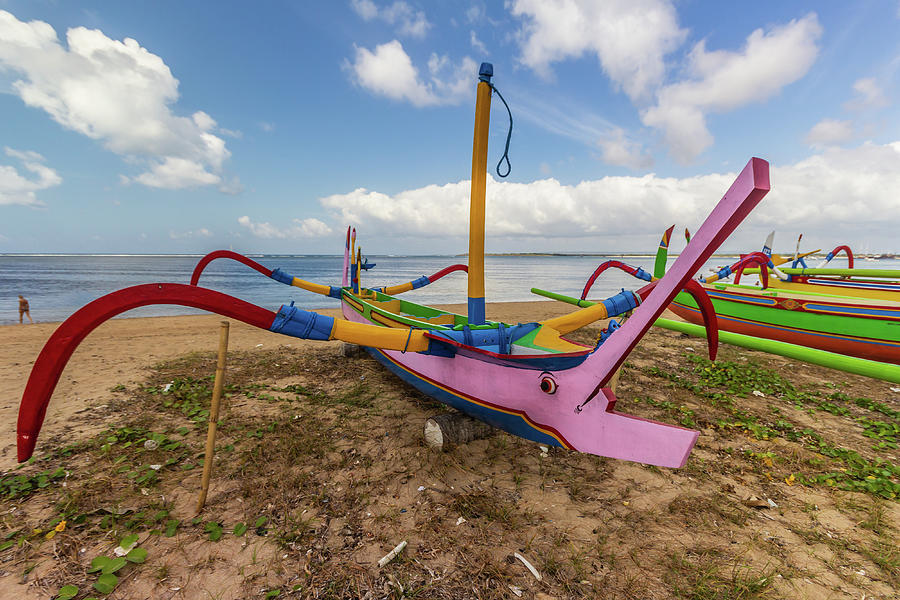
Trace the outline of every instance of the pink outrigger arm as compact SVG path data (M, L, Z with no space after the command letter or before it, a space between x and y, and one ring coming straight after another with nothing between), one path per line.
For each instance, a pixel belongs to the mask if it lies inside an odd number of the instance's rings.
M752 158L664 277L657 282L654 291L634 310L633 315L592 353L579 368L556 373L558 386L561 391L564 383L576 389L557 402L552 417L545 423L564 436L568 445L579 451L662 466L683 467L698 436L698 432L615 412L616 397L606 385L641 338L693 275L770 190L768 162L758 158ZM534 416L535 421L541 421L536 405Z
M608 382L643 335L672 301L677 294L725 240L770 190L769 166L767 161L755 157L750 160L721 200L693 236L691 240L664 277L657 282L655 291L634 311L633 315L607 342L600 346L589 360L599 365L591 377L597 384L592 396L598 394L604 385Z

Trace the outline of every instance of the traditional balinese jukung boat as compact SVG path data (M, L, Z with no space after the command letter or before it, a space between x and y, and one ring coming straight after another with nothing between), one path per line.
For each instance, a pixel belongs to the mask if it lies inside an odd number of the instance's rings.
M767 266L774 276L768 278L768 287L794 292L809 292L886 301L900 301L900 270L890 269L882 269L854 268L854 256L852 250L846 245L840 245L829 252L821 263L814 267L807 267L804 258L814 253L810 252L801 255L797 251L790 267L778 268L783 264L791 261L771 252L770 261ZM842 253L847 255L847 268L827 268L826 264ZM761 274L761 267L742 270L747 274ZM735 271L735 283L739 283L741 271ZM771 246L771 234L763 252Z
M779 277L770 274L772 254L764 252L755 252L744 256L733 265L720 269L717 274L700 281L711 302L717 317L718 326L723 330L757 338L764 338L870 360L900 364L900 301L890 301L770 288ZM701 307L690 295L678 293L669 307L675 314L692 323L701 324L704 319ZM760 275L761 287L720 281L732 274L739 274L751 265L759 265L752 271ZM662 236L652 281L664 274L668 244L671 228ZM605 263L595 271L583 290L582 298L586 298L595 277L611 266Z
M769 190L768 163L758 158L751 159L666 275L636 291L624 291L593 306L540 322L509 324L485 319L484 266L484 205L492 68L486 62L481 69L477 88L470 217L469 262L467 268L456 265L428 277L379 289L365 289L359 280L364 266L354 232L349 231L345 243L343 280L340 286L319 285L266 267L246 257L225 251L210 254L197 265L190 285L170 283L140 285L114 292L91 302L64 321L49 339L34 365L20 405L18 428L18 460L30 458L53 390L68 359L82 339L100 323L126 310L152 304L178 304L212 311L264 329L304 339L324 340L337 339L365 346L386 367L419 390L478 419L526 439L588 453L668 467L684 466L699 432L616 412L616 398L608 384L631 350L674 297L687 286L701 307L711 308L701 289L690 279ZM274 312L196 284L209 261L223 257L233 258L278 281L341 300L343 320L287 305ZM464 316L413 303L394 296L427 284L453 271L468 270L468 314ZM582 326L634 311L622 324L612 319L593 347L568 341L564 336ZM717 343L714 316L708 311L710 350L713 357Z

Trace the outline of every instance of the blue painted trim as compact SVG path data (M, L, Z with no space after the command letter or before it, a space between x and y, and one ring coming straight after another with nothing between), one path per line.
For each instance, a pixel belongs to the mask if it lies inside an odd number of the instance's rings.
M418 289L422 287L431 283L427 276L423 276L412 281L412 289Z
M287 285L292 285L294 277L291 275L284 272L280 269L276 269L271 272L270 278L274 279L274 280Z
M880 310L875 308L842 306L826 305L810 303L805 303L804 310L820 312L831 314L849 314L876 317L880 316L897 318L900 317L900 311L896 310Z
M637 266L634 276L645 281L650 282L653 280L651 274L645 271L641 268Z
M273 332L280 333L301 339L322 340L329 340L334 326L335 318L300 309L292 305L281 306L269 330Z
M767 306L773 306L777 304L777 300L769 298L756 298L748 296L731 294L706 290L711 299L722 299L737 302L745 302L753 304L757 304Z
M900 344L893 342L853 336L818 332L815 331L784 326L775 325L768 323L717 314L717 318L721 321L729 321L749 324L761 327L764 329L770 329L796 333L802 335L831 339L844 340L876 346L885 346L891 348L900 348ZM680 307L700 315L700 311L692 307L679 303ZM762 336L754 336L769 339L775 339Z
M468 297L468 311L467 316L469 325L481 325L486 323L485 310L485 298L483 297L478 298Z
M638 303L635 294L632 292L623 290L622 292L602 301L607 310L607 316L612 317L620 315L637 307Z

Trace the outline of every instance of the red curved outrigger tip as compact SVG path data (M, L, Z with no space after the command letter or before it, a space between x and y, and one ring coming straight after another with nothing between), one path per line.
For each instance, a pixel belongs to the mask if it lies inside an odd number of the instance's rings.
M227 250L218 250L210 253L204 256L195 267L190 280L190 285L196 286L203 271L208 264L214 260L220 258L229 258L242 263L250 267L268 277L272 274L273 270L268 268L253 260L241 254Z
M763 289L767 289L769 276L768 271L768 264L771 258L762 252L757 251L742 256L740 260L731 267L735 274L734 279L735 285L739 284L745 268L755 265L759 266L760 270L760 277Z
M704 287L697 280L689 279L685 285L684 290L691 295L696 302L700 311L703 320L707 335L708 349L710 360L714 361L717 355L718 343L718 325L717 316L710 299ZM658 281L655 281L634 292L643 300L648 297L653 288L657 285Z
M601 264L597 268L588 279L584 287L580 299L585 300L592 286L598 277L606 270L612 267L617 268L633 276L637 277L638 268L633 267L617 260L608 260Z
M277 313L222 293L203 288L181 284L158 283L133 286L106 295L84 306L63 322L49 338L35 362L28 380L19 409L17 431L17 452L19 462L23 462L32 456L51 396L70 357L82 340L99 325L118 314L138 307L156 304L174 304L202 309L235 319L263 329L270 329Z

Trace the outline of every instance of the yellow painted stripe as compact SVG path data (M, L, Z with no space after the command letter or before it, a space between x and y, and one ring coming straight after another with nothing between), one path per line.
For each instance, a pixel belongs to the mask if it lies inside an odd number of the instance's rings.
M394 295L412 290L413 286L412 282L405 283L389 287L385 287L383 293L387 295Z
M549 327L555 330L561 335L565 334L580 328L596 321L608 318L608 313L606 308L602 303L598 303L592 306L567 314L540 322L545 327Z
M469 222L470 226L468 266L468 298L485 298L484 276L485 199L488 139L491 101L491 88L486 82L480 81L477 87L477 92L473 146L471 189Z
M330 292L330 286L315 283L307 281L294 277L292 281L291 285L305 290L327 296Z
M387 328L374 325L336 319L331 335L332 339L338 339L345 342L384 349L416 352L428 350L429 341L424 330Z

